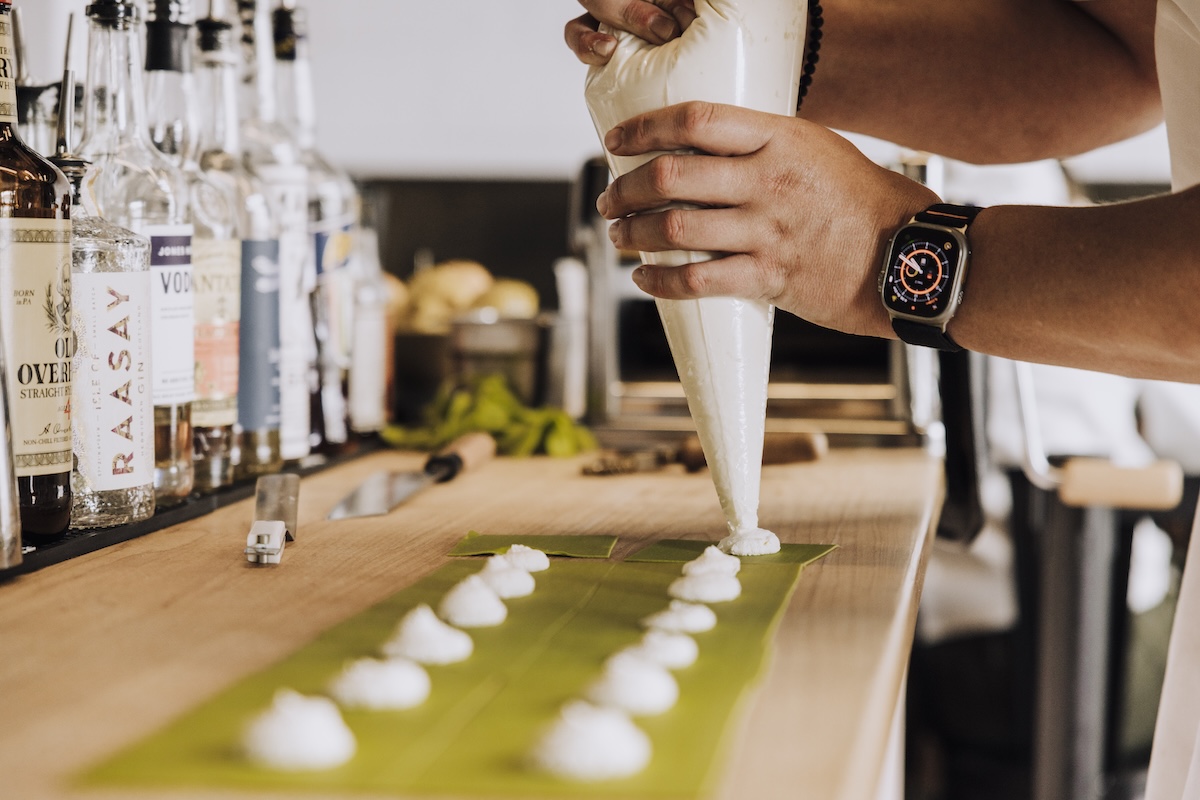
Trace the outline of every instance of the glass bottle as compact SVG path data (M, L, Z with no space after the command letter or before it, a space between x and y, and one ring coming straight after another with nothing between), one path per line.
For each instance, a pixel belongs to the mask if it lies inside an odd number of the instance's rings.
M354 236L358 219L359 194L348 174L328 161L316 148L316 108L308 50L306 15L294 0L284 0L273 12L274 48L278 80L279 115L284 128L290 131L307 171L308 232L317 281L313 299L318 358L322 436L318 444L328 452L338 452L347 442L347 387L354 327L355 282L349 266L355 252Z
M201 170L197 160L199 114L191 63L190 1L186 0L151 0L146 27L146 70L149 137L156 147L182 170L187 184L193 225L192 254L194 312L195 393L191 408L194 489L203 494L233 483L234 428L237 418L241 259L241 246L236 229L238 203L231 187L219 185Z
M314 393L317 354L311 298L316 283L315 269L307 238L307 171L296 146L278 120L270 10L264 1L238 0L244 59L243 82L239 100L244 164L266 187L280 214L279 234L281 451L284 462L297 463L310 455L313 420L320 417L311 413L310 403Z
M200 123L198 164L204 175L234 200L237 215L237 234L240 240L240 315L239 356L236 435L234 451L236 478L249 478L281 470L280 431L279 216L263 183L243 166L239 126L237 73L239 61L232 24L210 16L197 21L197 69L195 77L198 100L208 111Z
M353 333L348 384L349 427L356 434L367 435L381 430L386 423L387 399L387 383L391 352L386 311L387 291L379 256L377 232L371 227L359 227L356 236L356 257L353 263L354 284Z
M151 283L148 239L100 219L85 185L90 163L69 153L69 139L74 113L74 79L69 68L64 75L58 120L58 147L51 161L67 175L73 186L72 229L72 325L75 336L72 391L73 416L72 423L73 452L71 529L104 528L145 520L155 511L153 433L154 415L150 389L150 305Z
M194 393L194 358L179 358L179 354L194 352L194 304L192 290L192 226L187 183L182 171L151 144L147 130L142 75L139 10L130 0L94 0L87 8L89 26L84 133L78 151L93 164L92 193L102 218L149 238L152 282L151 308L152 330L151 379L155 421L155 488L158 507L183 502L193 487L191 405Z
M0 0L0 324L8 371L7 389L12 430L13 464L17 480L22 531L26 543L37 544L60 537L70 522L71 424L70 185L60 171L24 143L17 131L17 108L10 0Z

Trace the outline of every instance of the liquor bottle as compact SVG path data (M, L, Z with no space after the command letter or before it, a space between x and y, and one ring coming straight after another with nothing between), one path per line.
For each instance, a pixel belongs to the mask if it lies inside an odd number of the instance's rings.
M129 0L95 0L89 5L88 70L86 78L84 132L79 153L93 163L92 192L102 217L149 239L152 282L151 309L152 328L151 379L155 421L155 488L158 507L183 502L193 487L191 408L194 391L194 305L192 291L192 227L187 183L182 171L150 143L145 114L138 6Z
M151 285L149 241L129 230L110 224L98 216L85 183L90 164L70 152L69 140L74 113L74 77L69 67L64 73L60 99L56 153L50 159L71 181L74 190L72 212L72 323L76 345L72 361L73 449L71 529L108 528L149 518L155 511L153 434L154 414L150 391L150 303Z
M264 0L238 0L244 59L243 81L239 104L242 128L243 160L248 169L263 182L281 215L279 236L281 451L285 463L297 463L310 455L313 418L310 405L315 386L317 354L311 298L316 282L314 265L307 240L307 172L296 146L278 120L270 10Z
M314 444L333 454L348 442L346 389L353 337L355 285L349 266L355 251L354 237L360 203L357 189L346 172L331 164L316 148L316 108L308 50L306 15L294 0L284 0L273 12L274 49L278 80L279 115L285 129L291 133L308 173L307 195L309 244L316 269L317 283L313 298L318 355L320 402L322 436Z
M243 166L238 113L238 56L232 23L209 16L197 21L197 98L208 112L202 119L199 137L199 167L207 177L235 199L240 244L240 322L235 453L235 470L237 478L249 478L281 470L280 432L279 215L264 184Z
M230 186L219 185L202 171L196 159L199 115L191 64L191 42L190 3L186 0L151 0L146 26L146 71L149 136L154 145L183 172L187 185L194 232L192 241L195 377L195 393L191 409L194 489L203 494L233 483L234 432L237 411L241 260L241 246L237 232L238 201Z
M351 356L348 384L349 427L354 434L369 435L382 429L386 422L388 373L391 353L386 314L387 290L379 257L377 234L373 228L359 227L356 236L356 256L353 262L354 298Z
M12 434L13 466L17 481L22 531L27 543L38 544L61 536L68 527L70 516L71 428L70 185L60 171L24 143L17 132L17 108L10 0L0 0L0 320L8 375L7 387Z

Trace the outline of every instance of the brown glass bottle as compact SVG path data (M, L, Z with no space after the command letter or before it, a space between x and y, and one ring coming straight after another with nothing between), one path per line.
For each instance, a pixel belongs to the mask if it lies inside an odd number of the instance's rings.
M3 328L13 446L14 470L17 478L23 539L34 544L59 538L66 530L70 521L72 448L70 417L72 338L70 312L70 265L71 261L70 184L60 171L24 143L17 132L16 71L10 14L12 0L0 0L0 324Z

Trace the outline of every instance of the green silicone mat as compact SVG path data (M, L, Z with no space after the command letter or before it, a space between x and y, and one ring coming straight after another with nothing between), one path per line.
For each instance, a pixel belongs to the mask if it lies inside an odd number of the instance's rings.
M471 531L450 550L450 556L473 556L505 553L514 544L520 544L540 550L549 555L583 558L608 558L618 540L616 536L606 535L541 535L487 534Z
M667 539L658 541L639 550L626 557L626 561L641 562L680 563L690 561L700 556L707 547L716 543L700 540ZM784 543L778 553L761 556L741 557L742 565L785 564L806 565L819 559L835 549L838 545L818 544L788 544Z
M801 572L799 563L751 563L739 573L744 592L736 601L712 605L719 621L714 630L696 635L701 657L692 666L674 673L680 688L680 702L665 714L636 720L654 743L651 764L635 777L595 783L571 783L529 770L525 760L534 741L565 701L576 698L599 673L604 658L641 637L640 619L667 606L667 585L679 575L679 562L614 562L595 559L553 559L549 570L535 574L538 589L529 597L508 600L509 618L496 628L471 630L476 652L460 664L428 667L433 689L428 701L414 709L392 712L343 712L359 743L355 757L341 768L292 774L258 768L244 761L237 748L241 732L252 716L269 705L276 689L291 688L307 694L320 693L347 660L376 654L404 613L423 601L433 607L453 584L482 567L478 561L456 559L421 581L330 630L278 664L246 678L162 730L81 776L83 785L137 787L224 787L244 790L358 792L496 797L613 795L632 798L688 798L704 796L713 785L734 714L763 669L773 633Z

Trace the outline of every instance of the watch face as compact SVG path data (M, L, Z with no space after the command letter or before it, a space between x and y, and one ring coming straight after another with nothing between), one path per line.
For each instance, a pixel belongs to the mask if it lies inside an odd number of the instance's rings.
M961 241L952 234L939 229L907 226L898 233L892 247L883 278L882 295L887 307L902 314L923 318L936 318L949 308L954 297L957 273L961 259Z

